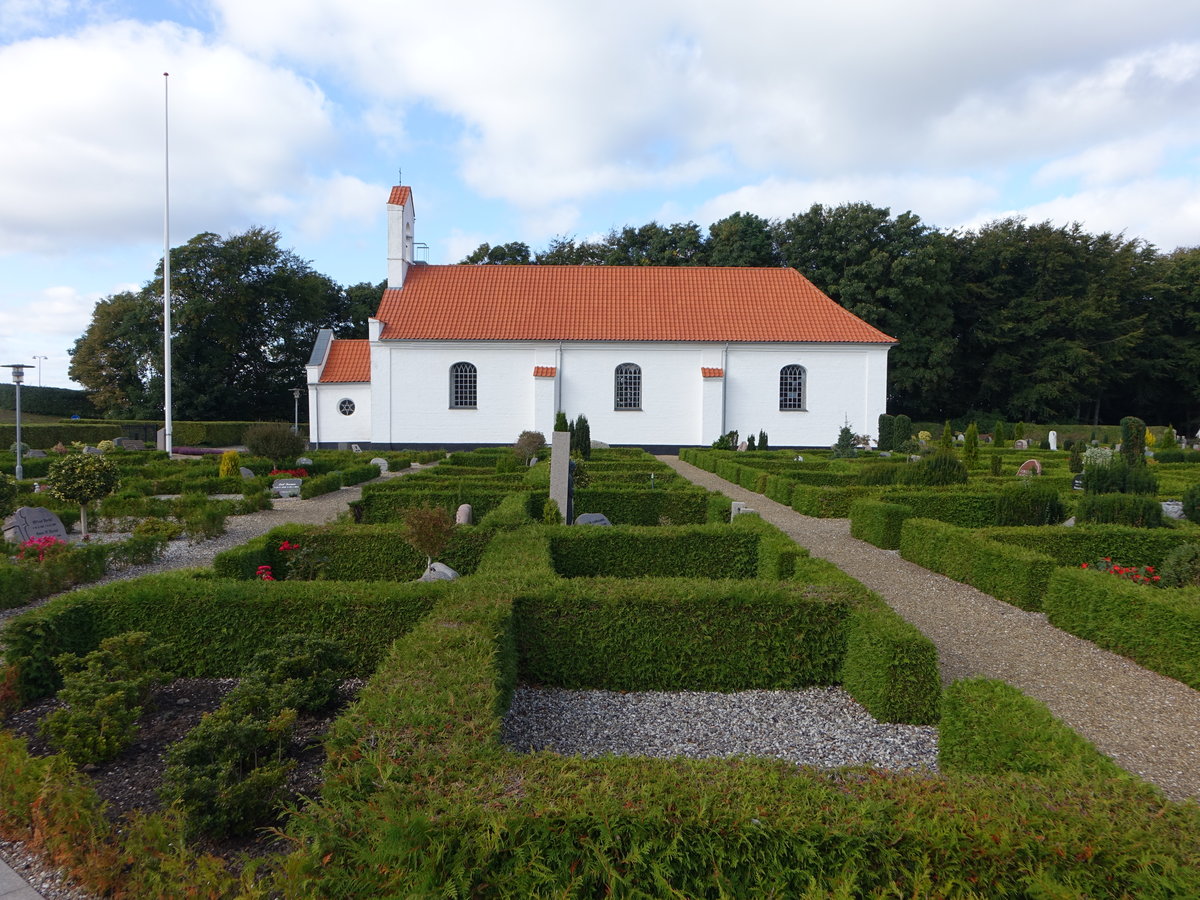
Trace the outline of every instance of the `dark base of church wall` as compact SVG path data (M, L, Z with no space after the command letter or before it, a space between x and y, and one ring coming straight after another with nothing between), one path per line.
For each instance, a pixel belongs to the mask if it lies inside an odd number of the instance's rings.
M513 446L507 443L426 443L376 444L365 442L356 442L362 453L386 451L421 450L444 450L448 452L471 450L492 447ZM709 445L685 445L663 444L648 445L630 444L612 444L608 446L615 448L638 447L654 455L676 455L682 447L707 446ZM320 442L308 444L310 450L352 450L355 442Z

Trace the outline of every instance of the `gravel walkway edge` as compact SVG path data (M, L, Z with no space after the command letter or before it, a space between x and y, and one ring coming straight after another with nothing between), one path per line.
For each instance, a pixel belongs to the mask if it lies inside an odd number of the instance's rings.
M1044 614L1027 612L900 558L898 552L884 550L850 536L848 519L814 519L671 456L657 457L691 482L745 503L817 557L827 559L883 597L887 603L937 645L943 682L976 675L1004 680L1047 705L1054 714L1130 772L1161 788L1171 800L1200 799L1200 692L1050 625Z

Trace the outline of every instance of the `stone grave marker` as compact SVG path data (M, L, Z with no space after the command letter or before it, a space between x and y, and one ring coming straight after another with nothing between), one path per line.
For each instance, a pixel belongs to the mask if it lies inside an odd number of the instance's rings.
M33 538L53 537L66 541L67 533L62 522L55 513L43 507L34 507L22 506L17 509L7 523L5 531L15 542L20 543Z
M276 479L272 485L272 490L282 498L295 497L299 497L302 484L302 479L296 478L288 478L284 479Z
M46 452L42 450L33 449L35 450L28 450L24 455L24 459L44 458L47 456Z
M1073 491L1084 491L1084 486L1083 484L1084 478L1082 474L1078 474L1073 478L1072 487Z
M433 562L425 571L418 580L422 582L429 582L441 580L454 580L459 578L459 573L443 563L437 562Z
M1049 447L1051 451L1058 451L1058 435L1056 430L1050 430L1048 436Z
M87 455L102 455L102 451L97 448L98 447L85 446L82 452Z
M611 526L611 523L604 514L598 513L584 513L577 517L575 521L575 525L584 525Z
M352 443L351 448L352 452L357 453L361 453L363 452L360 447L357 443Z
M463 503L456 509L455 525L471 525L473 522L473 513L471 504Z
M571 497L570 486L570 432L554 431L552 437L550 499L554 500L565 522L569 522L572 511L570 504Z
M382 458L377 457L370 460L370 464L378 466L381 474L387 474L389 470L388 461Z
M307 457L302 456L296 459L295 465L300 466L309 466L313 465L313 460Z
M733 501L731 504L730 518L731 520L735 518L739 515L748 514L757 514L757 511L748 507L746 503L741 501Z
M1024 450L1028 449L1028 442L1022 438L1018 440L1014 441L1014 449L1020 450Z
M1019 476L1027 476L1036 475L1040 476L1042 473L1042 468L1040 462L1035 459L1029 459L1019 467L1017 474Z
M252 470L244 466L239 468L239 472L241 476L244 480L250 480L256 478L255 474Z
M736 449L740 452L744 452L748 450L748 441L741 441Z

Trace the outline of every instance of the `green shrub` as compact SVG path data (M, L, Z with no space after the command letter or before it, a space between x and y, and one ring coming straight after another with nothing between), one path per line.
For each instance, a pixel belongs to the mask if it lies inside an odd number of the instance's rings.
M879 451L892 451L893 445L894 417L885 413L880 415L878 419L878 432L877 447Z
M49 467L48 482L51 495L65 502L77 504L80 509L83 535L88 535L87 518L87 505L106 496L116 489L120 478L119 468L111 459L89 454L70 454L53 461Z
M1118 525L1081 524L1073 527L990 528L983 531L982 535L992 540L1024 547L1053 558L1057 565L1074 567L1105 557L1110 557L1124 565L1161 567L1172 550L1189 541L1186 534L1174 529L1149 529Z
M1200 543L1182 544L1171 551L1163 561L1159 571L1162 587L1167 588L1195 587L1200 586Z
M108 557L110 562L123 565L143 565L153 562L161 557L167 543L167 538L158 535L140 534L135 533L125 540L115 544L110 544Z
M219 465L219 476L223 478L230 477L240 477L240 456L237 450L227 450L221 454Z
M0 472L0 519L12 514L16 507L17 486L14 478Z
M858 474L858 484L865 486L891 485L897 481L897 476L903 467L894 463L884 462L873 462L862 466Z
M274 693L274 701L279 708L290 708L303 712L319 712L331 706L336 700L339 685L349 667L349 659L343 648L335 641L307 634L289 634L278 637L274 647L257 653L244 673L243 682L258 681Z
M1161 504L1151 496L1115 494L1089 494L1081 497L1076 507L1076 521L1082 523L1117 524L1148 528L1162 527L1164 523Z
M136 723L152 686L162 680L160 661L169 648L160 646L145 632L130 632L103 640L98 649L81 658L73 654L62 654L53 661L63 676L63 685L57 696L67 707L54 710L39 725L48 741L78 764L98 763L110 760L131 744L137 734Z
M343 486L342 472L332 472L325 475L314 476L304 479L301 484L300 493L301 499L308 499L328 493L340 490Z
M555 571L567 578L605 576L629 579L647 577L697 577L702 574L715 578L755 578L758 568L758 547L761 536L748 529L732 529L727 526L705 525L663 528L617 526L600 528L562 527L549 532L550 547Z
M902 467L896 478L897 483L906 485L939 486L958 484L964 484L969 480L966 465L951 451L940 450L914 464Z
M846 690L879 721L931 724L938 722L940 712L941 685L936 647L929 639L885 604L877 601L856 604L847 622L845 655L842 660L839 678Z
M1146 465L1145 451L1146 447L1145 437L1147 428L1144 421L1137 417L1130 416L1120 419L1121 433L1121 457L1130 468L1140 468Z
M480 530L508 530L518 528L533 523L529 510L529 495L522 493L514 493L505 498L498 506L479 519L478 523ZM549 500L543 508L543 514L549 507ZM559 521L551 524L561 524L561 515L558 516Z
M914 449L911 445L913 434L913 425L909 416L901 414L894 417L892 425L892 444L891 449L895 452L905 454L911 453Z
M1114 458L1106 465L1092 465L1085 468L1083 474L1083 490L1089 494L1123 493L1138 494L1154 494L1157 490L1157 479L1146 465L1136 466L1129 466L1124 458Z
M1051 486L1032 479L1024 479L1016 483L1005 485L997 499L994 524L1001 526L1018 526L1057 525L1066 518L1066 509L1058 491Z
M1200 524L1200 483L1187 488L1183 494L1182 499L1182 506L1183 512L1188 521L1198 524Z
M293 459L305 449L306 439L301 435L292 433L290 426L280 423L266 423L251 426L244 431L242 439L252 455L265 457L279 463L284 463Z
M851 532L852 536L884 549L898 549L900 545L900 535L902 526L905 519L912 517L913 513L911 508L902 504L863 499L854 502L850 508Z

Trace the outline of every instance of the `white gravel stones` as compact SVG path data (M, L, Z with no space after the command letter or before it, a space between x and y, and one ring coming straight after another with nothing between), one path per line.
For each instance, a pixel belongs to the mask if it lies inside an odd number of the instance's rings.
M518 687L502 724L502 741L517 751L545 750L592 757L608 753L631 756L707 758L739 755L767 757L823 768L864 765L887 770L937 770L937 729L933 727L879 723L842 688L826 687L792 691L755 690L728 694L709 692L622 692Z

